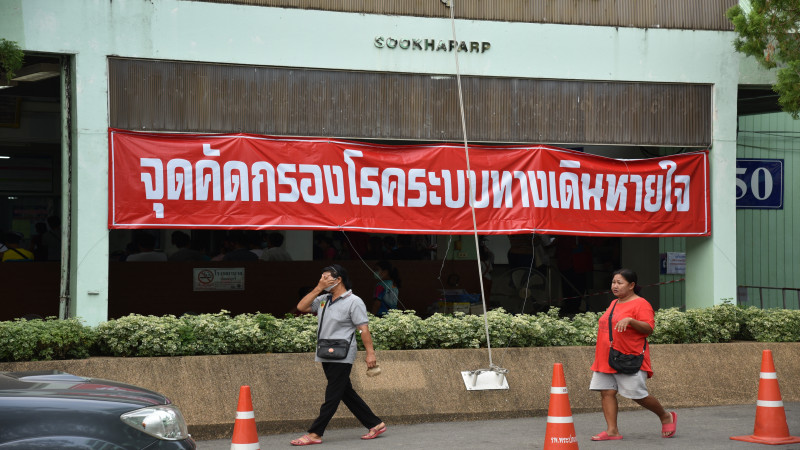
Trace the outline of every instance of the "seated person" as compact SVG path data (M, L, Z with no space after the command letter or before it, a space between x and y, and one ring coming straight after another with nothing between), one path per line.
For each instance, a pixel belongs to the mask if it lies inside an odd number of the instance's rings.
M283 248L284 237L281 233L273 232L267 236L267 247L262 254L261 259L267 261L292 261L292 257L284 247Z
M258 261L258 256L249 250L250 242L246 233L241 230L234 230L229 232L226 238L227 242L227 246L230 250L225 253L222 259L224 261Z
M7 248L2 257L2 262L25 262L34 260L34 254L28 250L19 247L22 240L22 235L14 232L9 232L4 235L3 242Z
M179 249L171 254L168 258L169 261L203 261L208 258L201 252L190 247L191 240L188 234L179 230L177 230L172 233L171 239L173 244Z
M155 251L156 239L152 234L145 232L141 232L136 235L134 239L138 252L128 255L125 261L132 262L140 262L167 261L166 253Z

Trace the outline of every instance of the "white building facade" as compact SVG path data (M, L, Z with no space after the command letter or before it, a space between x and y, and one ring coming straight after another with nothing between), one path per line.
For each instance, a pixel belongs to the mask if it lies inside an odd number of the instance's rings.
M17 42L27 54L62 57L61 172L62 217L69 246L65 246L64 293L69 299L69 313L94 325L108 318L109 287L108 172L108 129L112 124L112 108L127 108L112 102L112 92L126 86L113 86L114 61L175 64L180 63L377 74L408 74L436 79L454 89L457 62L461 76L490 80L546 80L707 87L711 95L708 130L711 167L712 236L686 239L685 307L707 307L737 298L737 215L735 201L737 142L737 94L740 83L740 58L732 48L733 32L725 24L699 29L668 28L658 23L630 26L621 13L657 14L649 7L671 5L674 1L631 3L629 11L608 11L619 24L573 25L542 16L535 21L494 20L490 11L474 13L484 18L462 18L473 2L454 0L454 29L449 6L438 0L430 0L425 12L344 11L323 1L313 2L316 9L293 7L294 2L261 1L241 2L166 0L145 1L137 0L5 0L0 6L0 37ZM645 142L622 142L617 138L584 142L573 140L568 125L552 123L552 129L567 128L563 138L551 137L542 143L526 137L524 142L585 147L586 151L629 158L640 145L651 145L659 151L673 151L686 145L649 144ZM639 255L640 240L624 240L622 264L636 268L658 263ZM375 139L375 135L357 135L313 127L302 134ZM241 129L233 119L228 132L275 133L268 129ZM723 16L729 2L708 2L710 10ZM745 82L762 85L769 78L755 71ZM211 84L202 87L213 97L223 87ZM551 11L555 15L580 17L580 12ZM168 124L151 131L204 131L169 128ZM465 85L465 98L482 95ZM652 134L669 135L671 129L651 130ZM493 142L508 142L500 135L494 135ZM362 118L362 127L368 128L370 121ZM658 269L639 269L650 274Z

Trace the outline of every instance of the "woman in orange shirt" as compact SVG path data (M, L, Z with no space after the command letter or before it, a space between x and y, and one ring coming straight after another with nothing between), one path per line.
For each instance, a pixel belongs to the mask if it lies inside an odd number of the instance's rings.
M656 398L648 393L645 379L652 377L653 371L651 366L649 346L645 346L646 339L653 331L655 323L653 310L651 304L637 294L640 289L637 285L638 277L634 271L627 269L621 269L614 272L611 289L616 298L599 320L598 334L594 361L591 368L593 372L590 389L600 392L603 411L607 426L606 430L592 437L593 441L612 440L619 440L623 438L617 426L618 401L616 396L618 392L624 397L631 399L658 416L662 424L662 437L669 438L675 436L677 417L676 412L667 412ZM613 344L614 349L626 354L638 354L644 350L644 358L640 370L633 374L621 374L609 366L609 354L611 346L609 338L609 315L612 315Z

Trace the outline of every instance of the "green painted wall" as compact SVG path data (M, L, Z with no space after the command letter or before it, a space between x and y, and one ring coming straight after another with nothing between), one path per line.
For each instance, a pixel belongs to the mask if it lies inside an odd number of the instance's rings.
M800 294L800 229L800 185L795 174L800 173L800 123L784 112L740 117L737 141L737 158L784 159L784 209L777 210L737 209L736 216L737 247L736 258L738 294L738 303L767 308L781 308L800 309L798 298ZM660 282L665 283L660 288L660 303L662 308L676 307L685 309L686 303L685 281L679 281L684 275L660 275ZM684 238L664 238L659 240L659 252L684 252L686 248ZM763 288L746 288L742 286L759 286ZM736 191L731 186L731 196Z
M679 275L671 274L667 275L661 274L659 277L659 282L664 284L659 285L660 308L671 308L675 307L685 309L686 304L685 295L685 275ZM659 238L659 254L670 252L686 252L685 238L679 238Z
M737 280L739 286L761 286L773 289L739 288L739 298L744 301L742 294L746 293L747 300L742 303L768 308L781 307L798 309L798 294L800 290L800 204L800 181L796 178L800 170L800 121L794 120L787 113L774 113L740 117L737 144L737 158L764 158L784 160L784 208L776 210L738 209L736 214L737 240ZM796 289L782 292L781 288Z

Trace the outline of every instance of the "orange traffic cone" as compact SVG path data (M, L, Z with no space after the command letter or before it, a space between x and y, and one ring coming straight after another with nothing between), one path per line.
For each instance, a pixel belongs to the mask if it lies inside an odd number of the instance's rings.
M251 397L250 386L241 386L240 391L234 428L230 450L260 450L260 445L259 443Z
M544 449L578 449L578 445L568 395L562 363L556 363L554 364L550 396L546 432L545 436Z
M800 443L800 437L790 436L789 430L771 351L763 350L762 359L754 431L753 435L729 437L730 439L756 443L776 445L796 443Z

